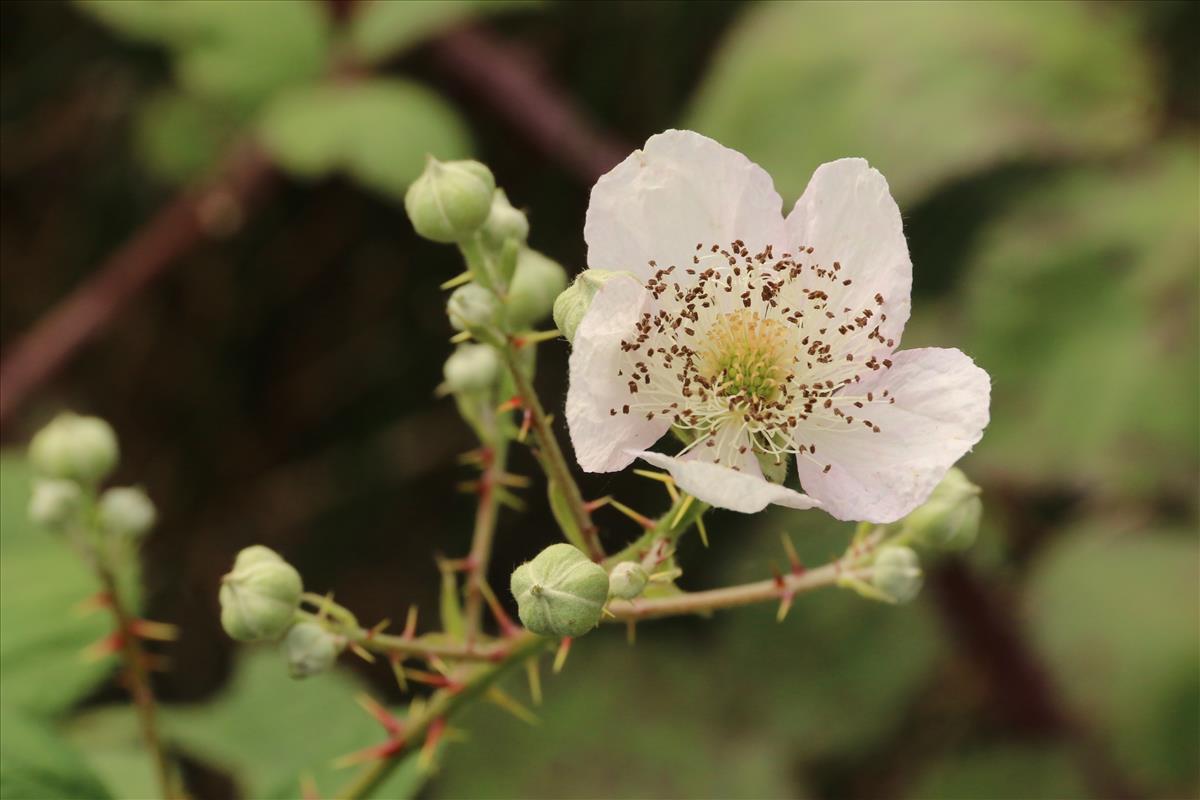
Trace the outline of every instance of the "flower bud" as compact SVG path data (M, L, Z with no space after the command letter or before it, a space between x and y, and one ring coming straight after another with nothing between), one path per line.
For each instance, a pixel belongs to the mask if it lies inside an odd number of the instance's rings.
M404 201L406 211L417 233L424 238L446 244L463 241L478 231L488 217L492 206L495 183L491 172L484 164L469 160L442 162L429 156L424 171L407 190Z
M507 319L511 329L527 329L551 313L556 298L565 289L567 282L566 272L558 263L535 250L523 247L518 256L516 268L509 288L506 300Z
M625 600L631 600L639 596L644 590L648 582L649 577L645 569L637 562L621 562L615 566L609 576L609 594L613 597Z
M920 591L923 581L923 576L917 555L912 549L902 546L885 546L879 552L874 563L873 582L876 587L897 603L905 603L913 599Z
M29 457L34 469L46 477L71 479L86 483L95 483L107 476L117 464L119 453L116 435L110 425L101 418L64 413L56 417L33 437L29 449Z
M106 490L99 500L97 513L99 522L103 530L111 534L131 538L139 538L153 527L157 519L157 513L153 503L142 489L137 487L117 487Z
M328 631L318 623L302 621L291 626L284 639L282 645L288 664L289 674L296 679L306 678L326 671L332 667L344 646L344 639Z
M503 189L495 189L490 211L481 231L486 242L493 248L499 248L509 239L516 240L518 244L525 244L529 230L529 224L525 214L511 205Z
M982 502L979 496L980 490L957 468L951 468L925 503L907 516L901 525L901 531L912 536L914 541L928 547L951 550L959 550L969 548L977 538L982 512Z
M469 283L454 290L447 303L447 312L452 326L458 331L468 331L482 340L491 339L499 321L500 315L500 302L492 292L477 284Z
M73 481L57 479L40 479L34 483L28 508L29 519L36 524L52 529L60 528L72 519L78 512L82 504L82 491L79 485Z
M572 545L560 543L549 546L531 561L521 565L512 573L510 589L517 601L519 617L526 628L539 635L558 637L576 637L588 632L599 623L609 591L609 578L605 570Z
M471 394L488 391L494 386L499 378L502 366L499 358L492 346L480 344L463 344L458 347L446 361L443 369L445 388L456 394Z
M298 608L303 585L298 572L275 552L261 545L244 548L237 556L233 570L223 577L219 594L222 626L231 637L240 641L275 640L291 626Z
M558 329L568 341L573 341L576 331L600 288L609 280L619 275L630 275L628 273L598 269L589 269L579 274L569 288L559 294L553 304L553 318Z

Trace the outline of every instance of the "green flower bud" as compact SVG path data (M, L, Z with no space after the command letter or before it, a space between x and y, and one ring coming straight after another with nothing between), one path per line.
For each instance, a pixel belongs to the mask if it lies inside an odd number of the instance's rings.
M553 304L553 318L558 329L569 341L573 341L576 331L600 288L609 280L620 275L629 275L629 273L597 269L589 269L579 274L569 288L559 294Z
M555 300L566 287L567 279L565 270L557 263L535 250L523 248L518 255L517 264L506 298L507 319L511 329L527 329L551 313Z
M465 344L459 346L446 361L443 369L445 388L456 394L470 394L489 391L499 379L502 367L500 360L493 347L481 344Z
M223 577L219 594L222 626L231 637L240 641L273 640L284 634L293 622L303 589L299 573L275 552L260 544L243 549L237 556L233 570Z
M928 501L910 514L901 524L901 531L912 536L915 542L933 548L952 550L961 550L970 547L977 537L982 513L982 504L979 487L975 485L957 468L951 468L933 492Z
M36 524L52 529L59 529L76 516L82 504L82 491L79 485L73 481L57 479L40 479L34 483L28 508L29 519Z
M114 535L138 539L153 527L157 519L157 513L153 503L142 489L137 487L115 487L105 491L99 501L97 513L99 522L103 530Z
M529 230L529 224L525 214L511 205L503 189L495 189L490 212L481 231L486 242L493 248L498 248L511 238L521 244L526 242Z
M577 637L589 631L599 623L609 590L609 578L605 570L572 545L561 543L549 546L532 560L521 565L512 573L510 588L518 603L519 617L526 628L539 635L558 637Z
M477 284L469 283L455 290L450 296L447 303L447 312L452 326L458 331L468 331L482 340L494 339L494 334L501 315L500 302L492 292Z
M283 641L282 645L288 664L289 674L296 679L306 678L326 671L332 667L345 644L344 639L328 631L316 622L302 621L293 625L288 631Z
M905 603L913 599L920 591L923 581L923 576L917 555L911 548L900 546L885 546L879 552L874 563L873 584L897 603Z
M639 596L644 590L648 582L649 577L645 569L637 562L621 562L615 566L609 576L609 592L612 597L625 600L631 600Z
M492 206L495 183L491 171L483 164L470 160L442 162L429 155L423 174L407 189L404 201L405 208L416 232L424 238L444 244L461 242L476 233L488 217Z
M64 413L59 415L34 436L29 446L29 458L36 471L48 477L76 480L88 484L98 482L108 475L117 464L119 453L116 435L110 425L101 418Z

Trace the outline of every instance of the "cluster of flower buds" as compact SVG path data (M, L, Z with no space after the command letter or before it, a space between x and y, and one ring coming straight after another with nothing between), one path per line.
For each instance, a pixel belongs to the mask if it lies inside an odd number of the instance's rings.
M119 460L119 448L117 438L111 426L102 419L67 412L57 416L34 436L29 447L29 461L37 476L33 488L28 509L30 519L37 524L56 531L65 531L82 520L99 484L113 472ZM96 522L103 533L129 540L138 540L152 529L157 519L156 509L143 489L136 487L114 487L104 491L95 504Z

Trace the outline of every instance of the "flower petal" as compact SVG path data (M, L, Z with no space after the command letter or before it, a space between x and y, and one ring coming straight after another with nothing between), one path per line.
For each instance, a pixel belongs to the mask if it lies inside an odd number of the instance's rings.
M761 512L767 505L774 504L796 509L808 509L821 505L817 500L788 488L765 480L760 473L756 475L696 459L692 460L677 458L649 451L641 451L633 454L652 464L669 472L679 487L700 500L716 507L747 513Z
M642 277L650 277L656 269L647 265L653 259L659 267L690 265L698 243L725 247L738 238L753 252L785 241L781 199L767 173L740 153L692 131L669 130L649 138L643 149L636 151L599 180L592 189L584 233L588 246L589 267L631 271Z
M671 419L665 415L649 421L640 413L622 414L620 408L631 400L625 382L617 376L622 360L621 340L633 334L641 315L653 306L653 297L631 276L617 276L608 281L598 292L577 330L569 362L569 385L566 406L568 428L578 463L587 472L609 472L622 469L635 459L627 450L644 448L657 440L670 428Z
M852 281L848 287L838 282L829 291L831 308L849 308L856 314L865 308L888 317L879 327L884 344L863 341L862 355L886 356L897 347L910 311L912 268L898 207L891 195L885 178L862 158L847 158L821 165L814 173L805 191L786 219L788 248L812 247L814 252L807 257L829 268L836 260L840 265L839 278ZM884 299L877 303L876 294Z
M796 442L816 445L816 455L801 455L797 460L798 474L805 490L820 500L823 508L838 519L888 523L903 517L925 501L949 468L978 442L989 419L990 377L968 357L956 349L927 348L903 351L892 355L892 366L870 374L859 383L845 389L858 395L875 397L858 412L862 418L848 425L842 417L812 418L818 425L797 429ZM863 423L865 418L881 429L877 434ZM884 389L895 403L880 402Z

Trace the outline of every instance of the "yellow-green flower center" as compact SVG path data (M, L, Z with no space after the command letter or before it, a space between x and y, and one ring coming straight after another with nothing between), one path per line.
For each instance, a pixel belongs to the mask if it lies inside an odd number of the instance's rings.
M702 372L707 375L719 396L771 401L776 397L791 368L792 359L789 327L776 320L764 319L753 311L745 309L721 315L713 323L704 337L705 347L701 354Z

